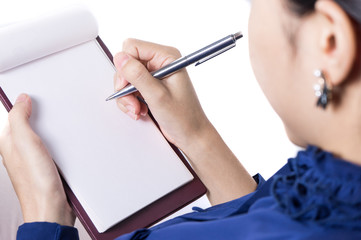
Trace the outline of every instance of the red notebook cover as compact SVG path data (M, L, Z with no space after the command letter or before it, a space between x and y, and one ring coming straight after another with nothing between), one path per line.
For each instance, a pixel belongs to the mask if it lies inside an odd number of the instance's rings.
M140 210L103 233L99 233L76 197L62 177L62 179L65 191L67 195L69 202L75 213L93 240L111 240L119 236L141 228L149 227L197 199L206 193L206 189L205 187L193 170L178 148L173 145L174 144L169 143L171 148L176 152L178 156L194 177L194 179L188 183L166 195ZM0 100L8 112L10 111L13 105L9 100L5 93L0 86ZM112 62L113 58L110 52L101 39L97 37L97 41ZM156 122L150 113L152 119L156 124Z

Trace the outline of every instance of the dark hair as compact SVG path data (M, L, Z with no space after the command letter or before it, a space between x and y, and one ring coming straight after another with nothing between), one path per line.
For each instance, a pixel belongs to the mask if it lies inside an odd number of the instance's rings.
M361 1L359 0L333 0L342 7L347 14L358 24L361 29ZM301 17L313 12L314 10L315 4L318 0L286 0L289 4L290 9L299 16Z

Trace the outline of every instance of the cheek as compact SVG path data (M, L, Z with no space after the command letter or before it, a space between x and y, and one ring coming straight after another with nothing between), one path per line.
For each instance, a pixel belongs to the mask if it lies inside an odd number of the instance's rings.
M277 8L272 9L264 8L264 4L257 4L260 0L254 0L249 21L249 50L252 67L256 78L265 95L273 108L282 120L292 141L300 145L303 143L298 139L301 134L297 131L305 126L300 120L300 116L308 114L304 109L304 101L302 96L307 95L302 84L305 76L302 75L301 66L295 59L294 52L284 28L282 22L287 21L286 16L282 17L281 11Z
M251 64L256 78L261 88L270 102L274 109L278 112L278 106L282 96L282 91L285 84L283 81L286 77L285 71L290 67L285 63L289 62L285 58L285 48L282 40L282 36L275 16L268 16L267 12L263 11L257 5L253 5L249 21L249 51ZM266 21L265 19L270 19Z

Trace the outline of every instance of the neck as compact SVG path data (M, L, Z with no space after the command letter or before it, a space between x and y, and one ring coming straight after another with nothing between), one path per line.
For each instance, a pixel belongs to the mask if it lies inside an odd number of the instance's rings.
M319 146L324 150L332 152L334 156L357 165L361 166L361 151L360 147L361 145L361 141L359 140L353 143L347 144L328 144L328 146Z
M346 88L344 88L340 96L341 102L335 106L330 106L332 112L328 117L329 124L326 131L328 132L322 142L319 146L325 150L332 152L336 156L345 160L361 166L361 93L361 81L355 81Z

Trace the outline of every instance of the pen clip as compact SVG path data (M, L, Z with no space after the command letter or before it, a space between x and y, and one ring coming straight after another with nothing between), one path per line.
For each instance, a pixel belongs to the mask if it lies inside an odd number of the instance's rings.
M217 56L227 51L236 46L236 43L234 43L230 45L222 49L221 49L218 51L200 60L194 65L197 66Z

